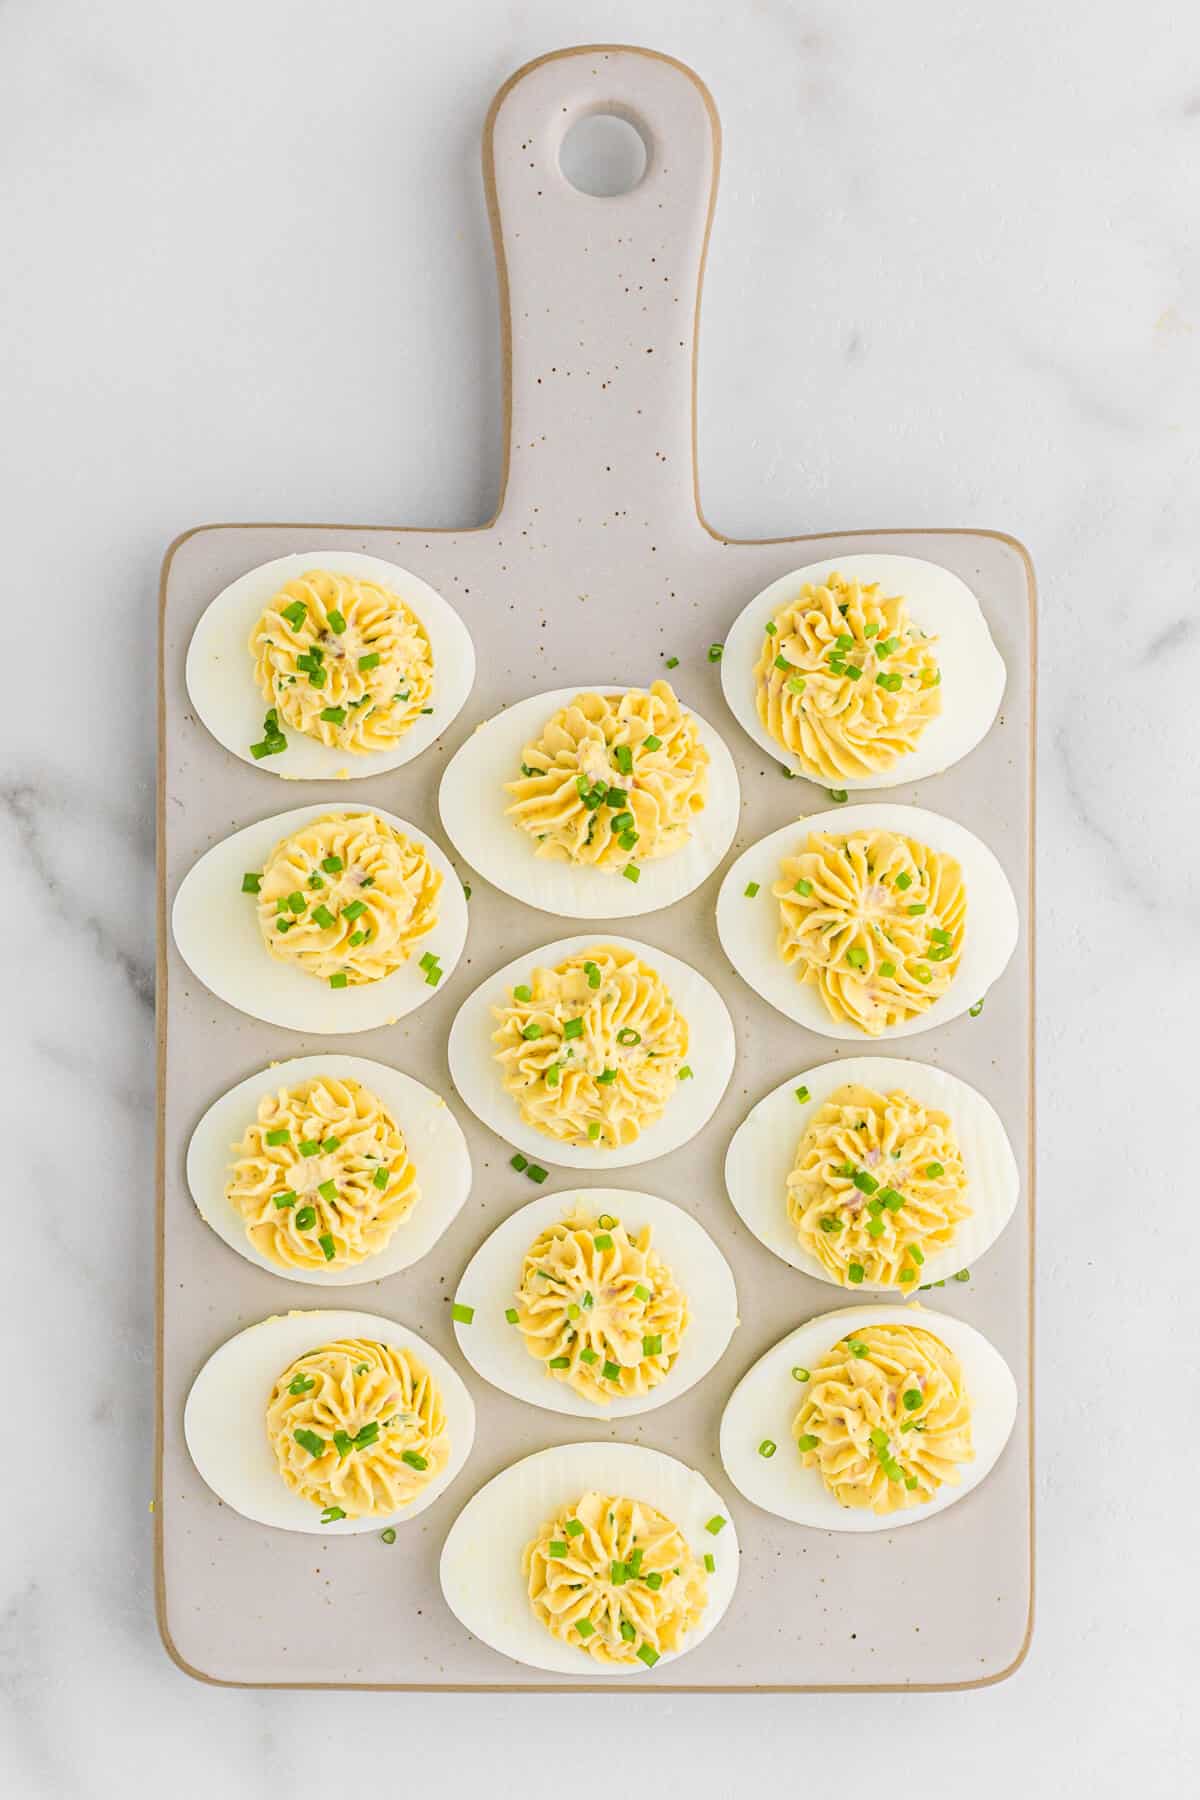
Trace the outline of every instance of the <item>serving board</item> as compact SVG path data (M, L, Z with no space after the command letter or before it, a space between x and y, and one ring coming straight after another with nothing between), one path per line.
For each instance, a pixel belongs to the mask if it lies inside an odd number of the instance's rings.
M698 295L720 160L718 115L699 77L669 57L626 47L580 47L542 59L517 73L499 93L485 125L484 174L500 271L508 447L501 505L490 525L461 531L319 524L206 525L172 544L162 571L159 811L159 1432L156 1509L158 1614L165 1647L187 1673L226 1684L586 1690L591 1681L546 1679L473 1641L445 1606L436 1578L439 1546L468 1497L514 1459L556 1443L602 1435L658 1447L700 1470L727 1497L744 1551L740 1583L726 1620L693 1652L621 1692L958 1686L998 1679L1018 1665L1029 1637L1032 1583L1031 1431L1033 575L1021 545L992 531L868 530L744 543L721 537L700 515L695 488L694 395ZM786 1075L862 1047L832 1045L778 1016L732 972L717 943L713 913L720 870L680 904L626 926L649 944L684 956L715 983L732 1009L740 1052L733 1080L711 1124L687 1146L617 1178L617 1186L651 1189L694 1213L723 1249L736 1275L743 1321L720 1364L691 1392L647 1415L605 1426L532 1408L487 1387L457 1357L449 1306L461 1270L493 1227L538 1191L508 1167L508 1150L452 1094L446 1062L447 1029L460 1002L493 968L561 934L554 921L489 888L450 853L472 890L469 946L457 971L421 1010L395 1025L351 1037L311 1039L260 1024L214 999L191 974L168 939L168 907L193 860L227 833L300 802L374 802L441 838L435 795L448 758L482 718L538 689L653 680L671 655L680 696L719 726L737 761L744 805L732 856L772 829L829 805L821 789L785 776L734 724L707 653L749 597L780 574L820 557L876 548L945 563L976 590L1009 673L1002 713L984 743L950 772L888 794L960 819L998 853L1023 907L1019 948L979 1018L962 1017L904 1047L977 1085L1003 1116L1022 1169L1018 1214L969 1279L923 1298L978 1325L1010 1362L1021 1392L1017 1429L994 1473L959 1505L925 1523L858 1537L803 1530L756 1510L733 1490L716 1453L720 1413L737 1380L779 1336L843 1297L775 1260L741 1224L722 1188L724 1150L747 1110ZM196 1215L183 1175L188 1135L211 1101L268 1061L320 1051L360 1054L393 1064L445 1094L468 1136L475 1187L453 1226L421 1263L386 1280L336 1288L332 1303L386 1313L420 1332L462 1370L478 1405L478 1439L461 1479L387 1548L375 1534L316 1540L254 1526L218 1501L195 1473L181 1435L184 1397L204 1359L242 1326L320 1297L235 1255ZM452 729L408 767L363 781L286 783L225 753L190 711L183 678L188 637L209 599L245 569L319 541L387 557L421 575L458 608L477 645L477 687ZM568 186L557 161L565 131L591 112L617 113L637 125L649 147L645 177L628 195L595 199Z

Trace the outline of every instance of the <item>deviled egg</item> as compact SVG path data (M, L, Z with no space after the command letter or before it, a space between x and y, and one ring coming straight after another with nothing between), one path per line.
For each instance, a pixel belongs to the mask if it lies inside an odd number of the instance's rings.
M480 1247L462 1275L456 1293L455 1328L461 1352L481 1376L516 1399L576 1417L625 1417L651 1410L680 1396L709 1372L722 1355L737 1324L737 1299L732 1274L722 1253L702 1227L679 1208L649 1193L604 1188L542 1195L506 1219Z
M354 1533L408 1522L438 1499L463 1468L474 1439L474 1406L464 1384L445 1359L413 1332L384 1317L351 1311L316 1311L272 1317L235 1335L208 1359L191 1388L184 1413L185 1439L198 1472L217 1496L241 1515L265 1525L297 1531Z
M607 1442L562 1445L527 1457L496 1476L468 1502L446 1538L440 1565L442 1592L461 1625L491 1648L530 1667L592 1680L638 1676L697 1647L721 1621L736 1587L739 1557L736 1533L723 1499L701 1475L666 1454L643 1446Z
M725 640L720 672L726 699L739 723L763 750L793 772L825 785L850 790L879 789L937 774L962 758L986 735L999 709L1006 671L975 595L963 580L942 566L908 556L870 552L823 560L780 577L745 606Z
M901 1059L862 1057L832 1062L790 1077L754 1107L732 1137L725 1163L726 1186L737 1213L767 1248L802 1273L859 1292L910 1293L976 1262L1002 1232L1015 1208L1019 1186L1017 1164L1002 1122L990 1103L970 1085L941 1069Z
M965 1496L988 1475L1008 1441L1015 1420L1018 1392L1004 1357L978 1332L961 1320L910 1304L902 1309L887 1305L850 1307L813 1319L788 1335L753 1366L734 1391L721 1418L720 1451L727 1474L747 1499L784 1519L821 1529L852 1531L890 1530L932 1516Z
M529 697L482 723L452 759L442 779L438 803L445 830L463 858L493 885L532 906L568 918L628 918L667 907L695 889L718 866L734 836L741 802L733 758L713 727L681 704L667 682L657 680L647 689L606 686L600 690L565 689Z
M714 988L688 964L633 940L589 935L552 943L501 968L465 1001L452 1026L447 1051L455 1087L480 1120L529 1156L576 1168L627 1167L681 1147L703 1127L721 1098L733 1069L734 1037L728 1010Z
M471 1167L465 1137L445 1102L427 1087L397 1070L358 1057L317 1055L279 1063L237 1084L210 1107L194 1130L187 1152L187 1181L200 1214L229 1246L257 1266L298 1281L332 1286L379 1280L415 1263L431 1249L459 1212L471 1185Z
M214 597L195 628L187 656L185 682L199 717L218 741L237 757L288 779L374 776L406 763L432 744L460 712L474 684L475 660L471 637L454 609L426 581L393 563L355 551L322 548L273 560L245 573Z
M909 1036L944 1023L978 1004L1009 961L1018 937L1018 912L1011 886L997 858L977 837L953 820L918 808L868 802L812 815L766 836L741 855L727 873L717 899L717 929L727 957L745 981L787 1017L823 1035L843 1039Z
M441 849L418 828L378 808L309 806L261 821L231 835L201 856L180 885L171 914L176 944L192 971L222 1000L268 1023L315 1034L353 1032L389 1023L420 1006L457 963L467 936L467 908L462 886Z

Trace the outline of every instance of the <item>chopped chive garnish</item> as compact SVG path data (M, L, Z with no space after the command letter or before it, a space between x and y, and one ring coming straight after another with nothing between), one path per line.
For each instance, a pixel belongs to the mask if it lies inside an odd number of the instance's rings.
M528 1159L518 1151L510 1160L510 1165L516 1172L524 1172L528 1166Z
M607 1360L605 1360L602 1371L604 1379L611 1381L615 1381L619 1380L621 1371L619 1365Z
M243 875L241 891L245 893L258 894L261 889L262 873L247 873Z
M903 891L907 890L912 884L912 876L906 871L902 871L896 876L894 885L898 890Z
M570 1519L565 1522L564 1529L565 1533L569 1536L577 1536L582 1534L585 1528L581 1521L577 1519Z
M728 1521L724 1516L718 1514L710 1518L706 1523L704 1528L707 1532L715 1537L722 1531Z
M643 1355L647 1357L656 1356L662 1354L662 1334L653 1334L643 1337L642 1344Z
M755 898L760 890L760 884L756 881L749 882L744 891L744 897Z
M637 1650L636 1655L648 1668L652 1668L659 1659L659 1654L647 1643L643 1643Z
M791 1373L793 1379L801 1383L806 1382L810 1379L810 1372L807 1368L797 1365L792 1368Z
M293 1434L296 1441L315 1458L323 1456L327 1448L326 1441L310 1430L300 1429Z
M615 815L611 823L613 831L619 835L629 833L635 825L634 815L628 811L623 811Z
M970 1280L970 1271L967 1269L961 1269L955 1273L953 1279L957 1282L966 1282Z
M703 1559L705 1568L708 1573L715 1573L716 1564L715 1563L715 1558L712 1553L705 1552Z
M410 1450L402 1453L401 1460L418 1472L424 1471L428 1466L427 1460L416 1452Z
M925 1173L928 1178L933 1179L939 1178L945 1173L943 1165L939 1162L934 1161L925 1166Z
M709 662L715 663L721 660L723 653L723 645L720 643L714 643L709 646L707 654Z
M452 1318L455 1323L471 1324L474 1318L474 1307L465 1304L456 1302L452 1304Z
M288 1385L288 1392L298 1396L312 1389L315 1385L315 1379L299 1372Z
M679 659L675 655L666 659L666 667L669 669L673 669L679 665Z
M869 1346L860 1339L847 1338L846 1342L848 1348L853 1356L859 1359L866 1357L869 1352Z
M552 1088L558 1087L560 1083L561 1071L564 1065L556 1061L545 1070L544 1078L546 1086Z
M623 1619L620 1623L620 1634L623 1640L627 1642L631 1642L635 1640L637 1633L635 1627L627 1620Z
M319 1184L318 1191L328 1202L332 1203L336 1198L337 1194L336 1183L332 1180L328 1180Z
M848 1279L851 1283L858 1284L863 1281L865 1272L863 1266L854 1261L849 1266L847 1272Z
M348 975L343 971L331 975L329 982L329 986L334 989L344 989L348 984Z
M599 1360L598 1353L588 1348L584 1348L580 1353L580 1360L589 1366Z
M579 1636L585 1639L590 1637L594 1633L595 1627L587 1618L579 1618L575 1623L575 1628Z
M922 1251L919 1245L913 1244L908 1246L908 1253L912 1260L919 1265L923 1265L925 1259Z
M336 1505L329 1505L321 1514L321 1524L329 1524L344 1519L347 1515L343 1509Z
M559 1356L549 1359L548 1368L561 1370L570 1368L570 1360L569 1356Z
M816 1435L806 1433L799 1436L796 1441L798 1450L802 1453L809 1453L817 1448L820 1440Z
M298 1230L306 1230L311 1228L316 1221L316 1210L310 1206L304 1206L295 1215L295 1225Z
M617 1071L614 1069L604 1068L595 1078L596 1083L602 1085L609 1085L615 1082Z
M920 902L908 905L905 910L909 916L918 916L924 914L927 909L925 904Z
M613 754L613 760L620 773L627 776L632 774L633 761L632 748L626 744L619 744L614 747Z
M333 1261L335 1254L335 1244L332 1235L328 1233L324 1233L319 1236L318 1241L321 1247L326 1261Z
M635 1297L644 1303L648 1302L651 1297L650 1289L640 1283L635 1285L634 1292Z
M984 1000L980 999L977 1003L968 1008L968 1016L973 1017L978 1017L981 1013L984 1007Z
M581 1304L585 1310L594 1308L594 1301L590 1291L586 1291L583 1296Z
M608 1213L603 1213L598 1216L597 1222L602 1230L610 1230L615 1229L619 1221L615 1216Z
M569 1040L582 1038L584 1030L584 1019L580 1016L564 1021L562 1035L564 1039Z
M588 960L584 965L584 972L587 978L589 988L595 989L601 985L601 972L597 964Z
M346 709L340 706L333 706L322 709L320 716L321 720L339 725L343 724L347 715Z
M594 1142L598 1140L601 1134L601 1125L595 1121L590 1121L587 1127L587 1135L589 1140Z
M532 1181L539 1184L543 1182L547 1179L547 1170L543 1167L539 1165L531 1163L526 1170L527 1177Z
M396 1530L392 1527L387 1527L381 1533L381 1541L385 1544L390 1546L396 1542Z
M528 1003L532 998L532 991L530 987L526 985L522 985L514 988L513 993L516 1000L521 1003Z
M366 910L365 903L360 900L356 900L342 909L342 918L348 922L353 922Z
M769 1459L775 1455L777 1449L777 1445L775 1441L768 1438L762 1441L758 1447L758 1454L765 1459Z
M425 978L425 984L435 988L440 982L443 976L444 971L437 967L430 969Z
M606 804L613 808L619 808L623 806L628 796L626 791L615 786L608 786L604 797Z
M516 1325L519 1321L519 1314L515 1308L510 1307L505 1310L504 1315L508 1323Z
M894 977L896 973L896 967L894 963L889 960L883 960L879 966L879 972L882 977L889 979Z
M641 1034L631 1027L622 1027L617 1034L617 1043L624 1047L634 1047L642 1042Z
M522 1028L521 1033L522 1038L531 1041L535 1040L541 1037L543 1032L542 1026L535 1021L532 1021Z
M564 1559L568 1556L568 1544L563 1540L550 1540L548 1547L548 1553L551 1558Z
M293 891L287 898L288 906L292 913L298 915L304 911L308 903L303 894L298 891Z
M298 1146L299 1154L306 1159L319 1154L321 1149L320 1141L315 1139L307 1139L300 1142Z
M337 1136L332 1134L320 1142L320 1148L323 1152L329 1154L340 1147L341 1141Z
M868 960L866 951L860 947L852 946L846 952L846 958L852 967L860 969L865 968Z
M265 1138L266 1145L273 1146L286 1144L291 1141L291 1134L289 1128L277 1128L267 1132Z
M352 933L347 941L350 947L356 948L367 940L368 933L360 929Z
M335 924L335 916L323 902L313 909L312 918L321 927L327 929Z
M809 1088L805 1085L801 1085L795 1089L795 1096L798 1102L803 1103L808 1102L811 1096Z
M867 1172L861 1169L854 1172L852 1179L855 1187L860 1191L869 1196L875 1194L880 1184Z
M280 610L281 616L287 620L294 630L298 630L307 617L307 608L304 602L297 600Z
M298 1196L290 1189L273 1196L273 1205L279 1209L289 1208L297 1203Z
M828 796L831 800L838 804L844 803L848 797L847 790L837 789L831 788L827 790Z
M628 864L622 871L624 878L634 883L638 882L640 878L640 870L635 864Z
M613 1249L613 1238L608 1232L600 1232L594 1238L594 1247L600 1250Z
M806 688L806 682L804 678L794 674L788 678L785 684L788 692L796 696L802 695Z
M794 885L794 892L803 897L807 897L813 893L813 885L811 881L801 878Z
M335 855L330 855L322 860L321 865L322 870L329 874L335 874L341 872L344 867L343 859Z
M642 748L647 751L651 752L656 751L661 748L661 739L652 734L643 741Z
M903 1404L907 1410L912 1411L920 1407L923 1397L919 1389L910 1389L904 1391L902 1395Z
M375 651L358 657L357 666L360 671L366 671L377 667L381 661L381 655Z

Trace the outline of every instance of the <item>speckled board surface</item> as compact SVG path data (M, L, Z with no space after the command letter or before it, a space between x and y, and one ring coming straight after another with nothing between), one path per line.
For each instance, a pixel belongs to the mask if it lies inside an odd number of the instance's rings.
M820 789L784 777L735 726L706 653L752 593L789 569L831 554L891 549L945 563L976 589L1009 672L1001 716L981 746L949 773L886 795L943 812L971 827L1000 856L1023 909L1019 948L979 1019L963 1018L914 1040L910 1053L972 1081L1002 1113L1024 1182L1016 1216L967 1282L925 1296L981 1328L1009 1359L1021 1392L1017 1429L994 1473L960 1505L924 1523L862 1537L810 1532L757 1511L733 1491L716 1454L718 1418L738 1378L789 1327L838 1303L836 1291L787 1269L746 1232L723 1191L724 1149L747 1109L788 1074L829 1059L837 1047L785 1021L747 988L724 961L712 919L720 871L676 907L634 922L634 936L688 958L716 984L732 1009L740 1052L733 1080L710 1126L683 1149L634 1170L619 1185L648 1188L694 1212L731 1261L743 1320L721 1363L680 1400L620 1425L598 1426L529 1407L486 1386L457 1357L448 1311L457 1276L488 1232L535 1191L507 1166L507 1146L476 1122L450 1089L445 1039L457 1006L485 973L557 935L553 921L473 880L469 946L457 972L421 1010L390 1029L311 1041L257 1023L218 1002L192 977L163 932L160 953L160 1330L159 1613L165 1644L189 1672L235 1683L540 1688L563 1686L472 1641L443 1604L436 1573L441 1540L469 1495L515 1458L558 1442L608 1435L661 1448L700 1469L729 1500L744 1552L739 1588L723 1625L692 1653L637 1682L638 1690L959 1684L999 1678L1019 1661L1030 1629L1032 1574L1030 1341L1032 1168L1031 867L1034 626L1032 571L1020 546L996 532L873 530L760 543L730 543L705 526L695 503L692 418L697 295L719 156L719 128L708 93L687 69L644 51L576 50L529 66L501 91L485 134L485 171L500 257L511 397L509 462L502 506L491 526L464 532L320 525L204 526L173 545L163 571L160 862L162 917L194 858L237 827L304 801L373 801L440 837L435 793L446 761L482 717L539 688L651 679L674 654L677 690L721 729L738 763L744 807L732 857L760 835L829 804ZM266 1531L225 1508L195 1474L181 1436L184 1396L206 1356L240 1327L313 1300L313 1292L238 1259L196 1216L183 1176L190 1130L218 1094L270 1060L325 1049L388 1061L445 1094L467 1134L476 1180L457 1222L420 1264L382 1282L337 1288L337 1304L386 1313L419 1331L461 1368L479 1408L476 1445L460 1481L387 1549L373 1533L337 1541ZM201 610L220 588L251 565L306 547L319 538L395 560L434 584L457 607L475 639L480 673L470 701L447 735L409 767L364 782L287 784L226 754L190 712L182 676L188 639ZM630 195L595 200L569 187L558 170L557 146L575 118L594 110L626 113L649 143L647 174Z

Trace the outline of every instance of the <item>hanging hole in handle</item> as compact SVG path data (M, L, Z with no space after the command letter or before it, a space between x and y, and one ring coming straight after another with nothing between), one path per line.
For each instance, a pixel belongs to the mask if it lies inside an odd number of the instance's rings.
M648 146L642 132L633 120L610 111L590 112L576 121L563 138L559 155L560 169L567 182L578 191L594 197L610 198L630 193L642 182L648 163Z

